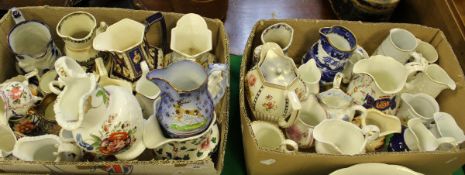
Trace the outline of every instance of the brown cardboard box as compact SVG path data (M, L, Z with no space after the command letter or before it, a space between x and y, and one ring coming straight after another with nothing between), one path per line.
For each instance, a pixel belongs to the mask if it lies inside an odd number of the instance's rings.
M48 173L81 174L85 173L96 174L121 173L130 174L219 174L223 168L223 164L228 124L229 98L229 88L226 95L218 105L216 109L221 136L221 141L218 147L218 151L209 158L199 161L152 160L148 161L136 161L94 162L28 162L22 161L0 160L0 173L6 172L29 173ZM154 13L150 11L141 11L111 8L78 8L50 7L45 6L41 7L30 7L20 8L26 19L33 19L45 22L50 27L54 40L61 49L63 45L62 40L56 35L55 28L59 20L65 15L71 12L80 10L89 12L95 16L98 21L104 21L108 24L112 24L124 18L130 18L138 21L143 22L145 18ZM9 11L0 21L0 63L0 82L15 74L14 57L8 47L7 34L14 24ZM223 24L220 20L206 19L208 27L212 31L213 43L213 48L212 52L217 56L217 61L223 63L229 63L228 42ZM159 25L153 25L148 34L148 39L151 45L160 46ZM181 17L181 14L173 13L164 13L169 37L171 28L175 27L177 19Z
M457 59L443 32L437 29L413 24L385 23L367 23L343 21L291 19L293 20L265 20L257 22L250 35L244 53L241 68L240 93L240 103L243 140L245 151L246 166L249 174L327 174L335 170L359 163L374 162L381 162L406 166L416 171L430 175L441 175L450 174L465 163L465 149L455 152L397 152L393 153L385 152L351 156L339 155L330 155L300 152L295 154L287 154L276 151L262 149L258 147L253 136L250 125L252 113L245 98L244 78L247 72L254 64L251 59L253 50L260 43L260 34L267 26L279 22L286 22L294 28L294 40L288 51L288 55L294 59L296 63L300 65L300 59L305 52L319 37L318 32L319 28L334 25L342 25L349 28L357 37L358 43L371 54L387 35L390 29L396 27L404 28L412 32L419 38L432 44L437 50L439 54L438 64L444 68L457 84L457 89L454 91L446 90L438 98L441 110L453 115L461 128L465 128L465 120L462 103L465 98L465 90L463 86L465 82L464 75Z

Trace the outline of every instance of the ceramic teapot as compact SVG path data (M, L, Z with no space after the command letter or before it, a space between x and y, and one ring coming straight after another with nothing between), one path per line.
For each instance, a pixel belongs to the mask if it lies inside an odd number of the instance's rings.
M366 108L375 108L387 114L394 115L396 112L399 105L400 99L398 95L404 88L407 82L407 78L414 73L423 70L425 67L417 63L409 63L405 65L402 64L396 60L387 56L377 55L369 58L358 61L354 66L353 73L356 74L352 79L348 87L347 93L352 96L356 104L362 105Z
M328 114L328 118L339 119L350 122L354 117L356 111L359 111L362 118L366 116L366 110L363 106L354 104L353 102L353 98L340 89L340 85L343 78L343 73L337 73L334 79L333 88L319 94L317 95L320 100L322 105Z
M158 57L163 57L163 53L160 54L161 49L156 48L149 46L145 36L150 26L159 21L161 25L162 45L162 49L167 48L163 45L166 43L166 26L163 15L159 12L146 18L145 24L126 18L119 21L108 27L106 31L96 36L93 43L93 47L98 51L110 52L113 59L113 67L112 74L119 77L133 82L140 78L142 74L140 63L145 60L151 70L156 68Z
M208 72L199 64L189 60L183 60L171 64L167 67L163 69L156 69L147 74L147 78L157 85L161 91L160 96L160 103L154 103L154 113L167 136L173 138L182 138L192 136L202 132L208 127L212 120L215 105L219 102L224 93L214 93L217 92L225 92L225 90L210 91L214 87L222 89L226 89L228 85L228 69L226 65L210 66ZM218 70L223 77L214 83L209 82L212 74Z
M246 86L248 94L249 105L253 112L256 119L274 122L278 122L280 126L286 128L290 126L298 115L300 103L300 101L306 98L308 89L304 82L300 78L295 64L292 59L284 55L283 51L278 44L269 42L264 44L261 49L260 60L257 65L247 72L246 79Z

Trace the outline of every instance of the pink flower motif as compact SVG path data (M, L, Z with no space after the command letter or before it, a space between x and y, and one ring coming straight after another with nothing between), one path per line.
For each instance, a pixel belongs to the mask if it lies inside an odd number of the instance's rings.
M255 85L256 81L256 77L253 75L251 75L247 78L248 84L251 88L252 87Z
M10 98L13 98L11 99L16 100L20 99L21 95L22 95L22 91L20 87L14 87L11 89Z
M299 129L296 125L294 125L286 129L287 136L292 140L296 141L300 141L302 138L302 134Z
M208 137L204 139L200 146L201 150L207 150L210 146L210 136L208 136Z

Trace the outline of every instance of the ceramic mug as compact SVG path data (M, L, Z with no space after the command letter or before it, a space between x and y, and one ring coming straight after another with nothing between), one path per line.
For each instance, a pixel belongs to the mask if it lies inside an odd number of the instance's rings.
M383 55L391 57L403 64L407 63L411 56L411 53L414 52L418 44L416 38L412 33L407 30L399 28L394 28L389 31L389 34L383 42L381 43L373 54L374 55Z
M56 46L52 39L52 35L51 34L48 26L44 23L39 21L33 20L25 20L21 12L15 8L11 8L12 16L16 24L10 31L8 35L8 43L10 48L16 57L17 63L18 72L30 72L34 70L34 69L38 69L40 75L44 72L53 68L53 64L56 59L61 56L61 52Z
M400 118L405 125L409 119L417 118L422 119L423 123L428 124L432 122L434 118L433 119L433 114L440 111L439 105L434 98L426 94L422 93L415 94L405 93L401 93L401 104L396 116Z
M293 153L298 151L298 144L292 140L286 139L285 139L284 135L277 125L262 121L255 121L251 123L252 130L257 143L259 147L268 149L277 150L287 153Z
M18 140L14 147L13 155L21 160L28 161L52 161L56 162L67 161L77 161L81 158L82 154L81 150L75 145L70 143L66 143L62 142L58 136L54 135L42 135L44 136L27 137L23 137Z
M301 102L304 107L301 110L294 123L289 128L285 128L286 137L298 143L299 148L310 148L313 144L313 131L314 127L327 118L327 114L323 107L319 104L317 98L312 95L305 100Z

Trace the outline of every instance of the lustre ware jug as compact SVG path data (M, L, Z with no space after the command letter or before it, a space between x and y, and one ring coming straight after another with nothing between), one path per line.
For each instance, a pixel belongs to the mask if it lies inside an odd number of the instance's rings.
M219 71L222 75L227 76L227 66L219 66L222 68L208 70L208 72L198 63L188 60L183 60L171 64L167 67L163 69L157 69L147 74L147 78L157 85L161 91L160 96L160 103L154 103L154 112L160 124L164 128L164 132L168 137L175 138L182 138L192 136L202 132L209 126L212 120L214 112L214 107L225 93L214 93L216 92L225 92L225 90L221 90L213 92L211 88L215 87L225 89L228 85L228 79L224 78L214 83L210 82L210 77L214 72Z

